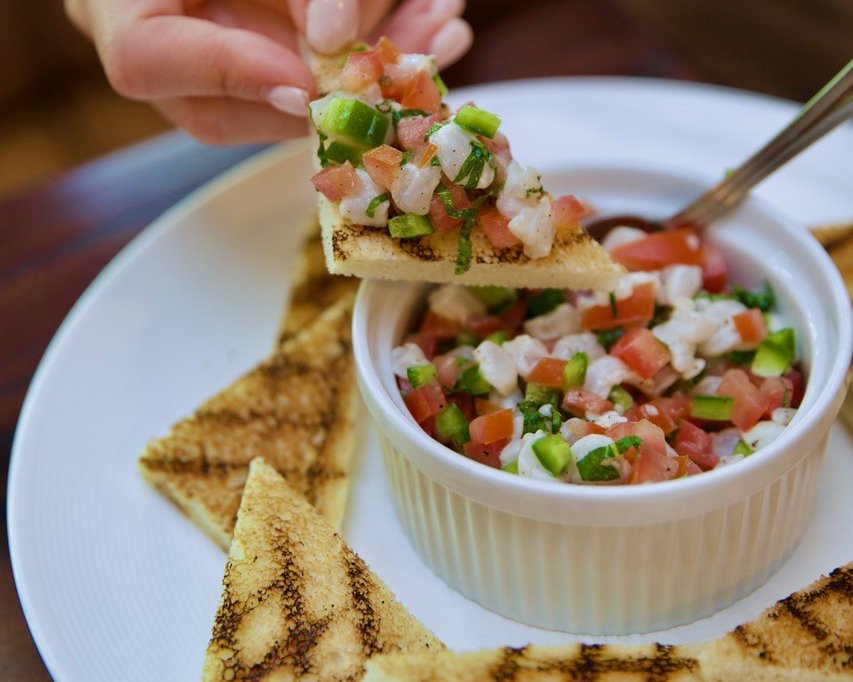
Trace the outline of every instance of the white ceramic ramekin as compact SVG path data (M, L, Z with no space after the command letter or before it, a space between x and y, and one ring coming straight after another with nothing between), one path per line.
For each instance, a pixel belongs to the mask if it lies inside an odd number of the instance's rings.
M768 278L776 289L781 314L795 326L808 382L802 405L793 422L773 444L739 463L690 478L642 486L590 487L541 482L509 475L473 462L429 438L410 417L396 387L389 357L418 314L426 285L367 281L361 287L354 315L354 349L361 391L381 434L384 461L395 505L404 527L423 560L452 587L496 612L528 624L583 634L620 634L663 629L709 615L751 592L771 576L799 543L813 510L828 432L842 400L845 377L851 358L851 314L846 291L832 262L805 229L752 198L706 235L726 252L733 280L752 287ZM652 216L666 216L711 183L680 174L621 167L575 169L546 174L548 187L586 197L605 212L636 212Z

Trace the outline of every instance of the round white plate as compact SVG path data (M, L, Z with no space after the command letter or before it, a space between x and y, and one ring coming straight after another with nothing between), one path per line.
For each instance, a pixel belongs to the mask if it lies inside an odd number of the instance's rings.
M26 617L48 669L57 680L186 680L198 677L220 591L225 556L170 504L141 480L134 462L145 443L270 351L286 297L288 264L297 244L297 232L313 208L307 145L298 142L268 151L189 197L137 237L92 284L60 328L34 377L18 426L9 477L8 524L13 569ZM455 92L455 102L471 100L502 115L517 157L544 170L591 161L664 164L715 176L735 164L778 129L796 110L790 103L720 88L674 82L594 78L507 83ZM580 637L530 628L494 615L449 589L423 566L401 531L389 500L374 432L369 427L360 432L344 535L417 617L453 648L566 642ZM804 542L776 576L749 597L707 619L664 632L623 639L679 642L717 636L850 558L853 511L846 489L853 474L853 439L837 424L831 434L819 502ZM853 215L853 131L850 125L816 146L756 191L806 224L848 219Z

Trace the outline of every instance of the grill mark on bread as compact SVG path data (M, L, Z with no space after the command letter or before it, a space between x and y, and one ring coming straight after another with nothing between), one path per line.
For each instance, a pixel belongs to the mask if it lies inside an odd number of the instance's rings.
M523 657L528 647L505 647L502 651L502 655L498 664L488 673L495 682L512 682L516 677L520 670L519 659Z
M368 657L382 650L378 640L380 628L378 619L371 602L371 598L374 587L367 574L367 568L363 561L354 553L349 551L344 554L343 558L349 586L352 606L358 614L358 619L356 626L361 643L364 656Z
M737 626L731 633L735 640L743 649L756 655L762 660L771 664L775 664L775 658L759 633L755 632L746 624Z

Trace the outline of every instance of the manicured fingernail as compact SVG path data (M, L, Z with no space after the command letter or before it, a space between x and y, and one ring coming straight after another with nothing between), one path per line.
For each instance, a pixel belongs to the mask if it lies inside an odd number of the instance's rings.
M320 52L329 53L337 52L356 37L359 23L359 13L358 0L310 0L306 15L306 37L311 47Z
M442 20L460 16L464 10L464 0L433 0L430 6L428 14L432 18Z
M436 60L439 68L443 68L457 61L471 46L473 39L473 33L471 27L464 20L456 18L450 21L437 31L430 42L429 53L436 55Z
M304 117L307 116L307 106L309 99L308 93L304 90L299 88L288 86L278 86L271 89L267 95L267 101L275 108L283 112L291 115Z

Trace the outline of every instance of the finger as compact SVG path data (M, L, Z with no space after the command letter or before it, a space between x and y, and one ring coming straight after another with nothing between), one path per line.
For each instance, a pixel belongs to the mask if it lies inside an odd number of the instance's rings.
M305 120L284 114L264 103L250 102L224 97L199 97L157 101L152 104L168 119L200 141L211 144L242 144L275 141L306 135L307 127Z
M360 7L359 36L369 36L386 15L393 4L395 0L361 0Z
M306 15L308 0L287 0L287 4L290 12L291 17L297 29L300 33L304 34L306 29Z
M305 23L305 34L308 44L314 49L321 53L332 54L339 51L348 43L356 38L359 26L359 7L358 0L311 0L307 5Z
M407 0L380 28L379 33L387 35L403 52L425 52L429 49L432 36L451 20L460 16L464 10L464 0Z
M64 6L66 14L72 23L80 32L89 37L91 36L89 16L84 3L80 0L65 0Z
M462 19L456 18L451 20L436 32L432 37L429 44L428 53L436 55L436 61L439 69L443 69L459 60L470 48L473 42L473 32L469 24Z
M296 54L269 38L239 28L225 28L204 20L179 16L154 16L132 22L119 28L112 40L100 46L106 71L114 87L122 94L133 99L163 99L192 96L227 96L256 101L265 100L278 85L302 90L304 103L314 94L314 80L307 66Z

